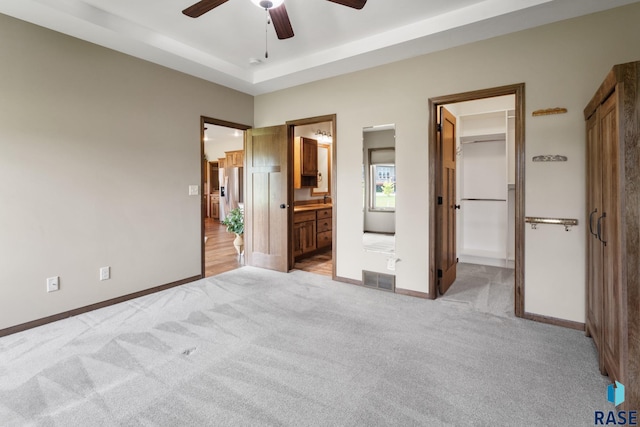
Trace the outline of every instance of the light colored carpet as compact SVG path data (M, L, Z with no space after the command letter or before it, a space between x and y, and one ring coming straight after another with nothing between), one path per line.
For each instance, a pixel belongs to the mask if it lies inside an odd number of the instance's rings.
M184 426L227 425L348 426L416 425L429 426L572 426L593 425L593 410L609 409L606 399L607 379L599 374L593 343L578 331L480 312L466 305L420 299L334 282L325 277L299 271L285 274L245 267L234 271L0 339L0 425L85 426Z
M465 263L458 263L455 281L448 291L440 298L440 302L466 305L470 309L505 317L514 317L514 269Z

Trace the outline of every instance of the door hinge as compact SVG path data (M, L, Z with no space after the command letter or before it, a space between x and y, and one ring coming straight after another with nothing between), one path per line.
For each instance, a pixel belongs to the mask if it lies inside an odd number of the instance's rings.
M442 205L443 203L443 198L442 196L438 196L437 199L437 203L438 205Z
M439 123L435 126L437 126L437 131L440 132L442 131L442 125L443 124Z
M438 278L442 278L443 276L443 271L442 269L438 269L437 272L437 276Z

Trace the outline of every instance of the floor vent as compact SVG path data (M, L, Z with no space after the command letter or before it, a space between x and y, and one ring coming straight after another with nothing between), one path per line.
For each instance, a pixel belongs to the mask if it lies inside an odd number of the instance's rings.
M395 276L381 273L362 270L362 281L363 285L369 287L384 290L386 291L395 292Z

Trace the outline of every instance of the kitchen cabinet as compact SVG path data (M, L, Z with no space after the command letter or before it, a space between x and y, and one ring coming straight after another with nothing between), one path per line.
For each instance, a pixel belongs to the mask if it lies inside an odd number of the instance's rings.
M224 158L218 158L218 167L221 168L225 168L226 166L226 157L222 157Z
M214 219L219 219L219 202L220 204L219 194L211 194L210 197L210 217Z
M318 184L318 145L317 140L303 137L294 137L294 188L315 188Z
M209 195L219 190L219 169L218 162L216 161L214 162L208 162L206 173L206 181L208 185L205 186L205 189Z
M244 150L236 150L234 151L229 151L225 152L226 160L225 167L229 168L236 167L244 167Z
M638 160L640 156L640 62L615 65L583 112L586 120L587 185L586 228L586 334L592 337L598 353L600 371L614 381L618 381L626 386L626 400L619 409L626 410L640 408L640 309L640 222L640 180Z

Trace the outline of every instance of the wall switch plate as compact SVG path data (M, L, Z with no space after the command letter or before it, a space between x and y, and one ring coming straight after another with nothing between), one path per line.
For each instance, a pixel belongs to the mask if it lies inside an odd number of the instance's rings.
M59 290L60 289L59 282L59 276L53 276L55 277L50 277L46 279L46 288L47 292L54 292Z
M100 268L99 273L100 281L106 280L110 279L110 267L106 266L108 267L104 267Z
M191 196L195 196L199 195L199 186L197 185L189 185L189 195Z

